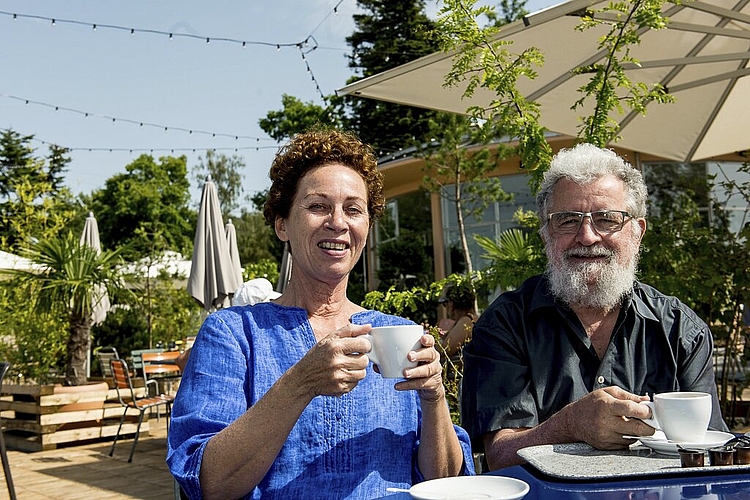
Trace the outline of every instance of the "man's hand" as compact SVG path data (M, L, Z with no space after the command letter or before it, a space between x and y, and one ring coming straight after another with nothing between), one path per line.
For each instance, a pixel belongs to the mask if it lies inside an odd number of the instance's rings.
M650 416L650 409L646 406L638 403L649 400L648 396L641 396L630 393L615 386L597 390L570 404L564 408L566 427L574 441L583 441L599 449L622 449L634 441L624 438L625 435L637 436L653 434L654 429L640 420Z

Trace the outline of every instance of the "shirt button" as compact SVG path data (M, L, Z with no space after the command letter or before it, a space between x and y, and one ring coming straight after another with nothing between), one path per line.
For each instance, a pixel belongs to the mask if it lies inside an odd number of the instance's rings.
M605 377L600 375L597 379L597 381L599 384L603 384L605 381Z

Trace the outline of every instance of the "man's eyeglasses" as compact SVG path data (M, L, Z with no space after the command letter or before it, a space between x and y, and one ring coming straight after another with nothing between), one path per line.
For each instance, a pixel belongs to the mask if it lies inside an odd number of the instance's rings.
M632 216L626 211L610 210L602 210L593 212L585 212L567 211L550 213L547 218L548 223L554 233L563 234L577 234L580 229L585 218L589 217L593 227L598 233L603 234L615 233L622 230L627 219Z

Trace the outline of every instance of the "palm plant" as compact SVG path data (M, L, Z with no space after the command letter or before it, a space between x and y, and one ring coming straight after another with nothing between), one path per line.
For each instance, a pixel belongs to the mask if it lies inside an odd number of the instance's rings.
M88 246L80 244L79 239L70 234L38 241L22 250L22 254L33 262L35 268L30 271L17 270L13 272L25 288L36 312L66 315L69 325L69 334L66 347L65 376L65 385L80 385L86 382L85 366L92 324L92 312L105 291L111 296L122 283L114 265L120 261L119 251L97 251Z
M520 285L525 279L543 272L546 264L546 257L539 236L534 233L516 228L512 228L503 232L497 240L478 235L474 237L485 253L481 257L490 261L490 267L482 272L487 285L491 289L498 287L503 290L512 289Z

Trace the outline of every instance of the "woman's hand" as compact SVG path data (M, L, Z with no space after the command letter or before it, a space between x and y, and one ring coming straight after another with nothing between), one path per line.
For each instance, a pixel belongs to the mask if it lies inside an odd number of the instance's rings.
M406 380L398 383L394 386L398 390L418 390L420 399L424 402L436 402L445 398L445 392L442 379L442 366L440 362L440 356L435 347L435 339L432 335L426 334L421 337L422 348L408 353L408 359L419 363L416 367L406 369L404 373Z
M330 334L317 343L297 364L294 371L298 371L300 383L308 385L313 396L323 395L332 396L340 396L352 391L365 376L369 360L365 353L370 349L369 341L358 336L368 333L371 329L371 325L359 325L350 324Z

